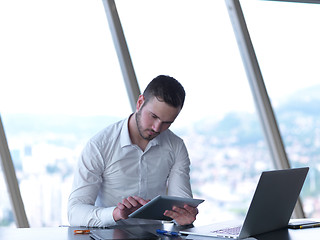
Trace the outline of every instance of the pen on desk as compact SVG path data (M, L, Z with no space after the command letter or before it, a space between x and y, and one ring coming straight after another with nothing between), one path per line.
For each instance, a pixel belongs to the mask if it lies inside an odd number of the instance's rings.
M158 229L155 231L159 234L162 234L168 236L180 236L180 233L178 232L170 231L159 229Z
M311 228L320 227L320 223L315 223L317 224L312 223L314 224L308 224L302 225L301 224L300 229Z

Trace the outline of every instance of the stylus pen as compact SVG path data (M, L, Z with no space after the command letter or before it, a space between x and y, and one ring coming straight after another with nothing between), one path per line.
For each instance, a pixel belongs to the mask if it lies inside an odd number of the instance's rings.
M169 236L180 236L180 233L172 231L162 230L163 229L158 229L155 231L159 234L161 234Z
M311 228L320 227L320 223L315 223L317 224L310 224L302 225L301 224L300 229Z

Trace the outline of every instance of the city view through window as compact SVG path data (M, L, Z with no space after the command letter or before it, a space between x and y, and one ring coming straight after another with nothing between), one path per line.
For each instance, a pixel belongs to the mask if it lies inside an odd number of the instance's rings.
M0 63L3 68L0 72L0 111L28 219L31 227L56 226L67 224L66 206L77 161L85 142L96 133L108 125L129 115L131 111L111 37L102 2L66 0L62 2L32 1L4 1L0 3L0 31L4 33L0 41ZM193 0L168 1L130 1L120 0L116 2L141 91L153 77L165 73L176 78L184 85L187 94L185 106L171 129L186 142L191 161L191 180L194 197L207 200L199 207L200 212L196 224L201 225L207 222L244 216L261 172L274 168L263 134L236 43L224 1L202 1L195 6ZM310 217L320 217L319 179L320 163L320 130L319 126L320 82L315 60L320 56L317 28L319 6L251 0L243 4L243 9L268 92L271 99L290 162L293 167L310 166L310 171L302 192L302 201L306 215ZM0 188L1 193L0 226L15 226L2 170L0 174ZM264 20L272 11L274 22ZM296 19L297 11L307 17ZM308 50L304 43L307 39L310 45ZM301 32L292 39L292 33Z

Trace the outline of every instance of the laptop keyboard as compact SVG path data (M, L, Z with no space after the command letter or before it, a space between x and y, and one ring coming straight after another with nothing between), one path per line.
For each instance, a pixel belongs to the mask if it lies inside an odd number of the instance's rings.
M238 235L240 233L241 227L242 226L235 226L237 227L233 227L222 229L211 231L212 233L223 234L234 235Z

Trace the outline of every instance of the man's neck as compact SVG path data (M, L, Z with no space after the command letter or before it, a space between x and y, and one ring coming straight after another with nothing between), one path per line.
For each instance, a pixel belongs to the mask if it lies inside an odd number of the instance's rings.
M148 146L149 140L143 139L140 135L137 127L136 120L136 113L135 113L131 115L129 119L128 124L129 135L132 143L138 146L139 146L142 151L145 151L147 144Z

